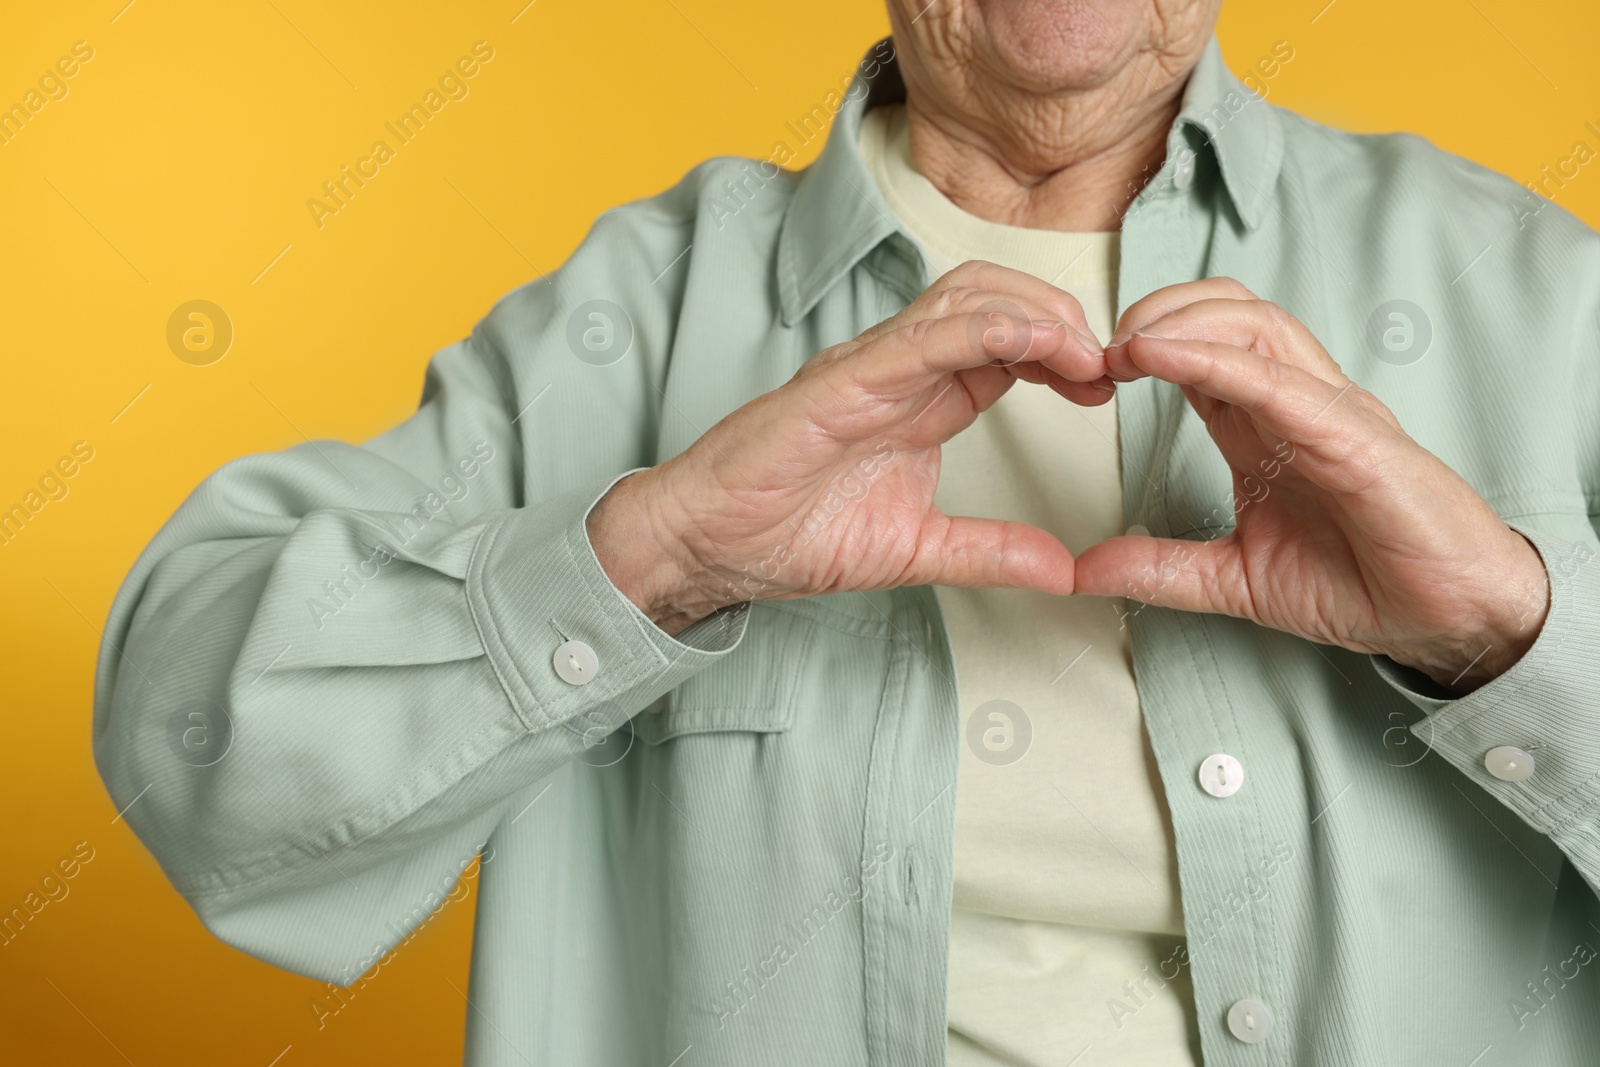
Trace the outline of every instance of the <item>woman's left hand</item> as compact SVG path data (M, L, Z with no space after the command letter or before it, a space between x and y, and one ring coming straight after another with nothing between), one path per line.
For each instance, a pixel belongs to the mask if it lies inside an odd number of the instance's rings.
M1304 324L1231 279L1215 278L1160 289L1127 308L1106 354L1110 377L1125 381L1151 375L1179 386L1233 470L1236 525L1226 536L1199 542L1139 536L1117 537L1089 548L1077 559L1076 592L1119 596L1182 610L1227 614L1354 651L1385 654L1456 691L1471 691L1503 673L1531 647L1548 611L1549 588L1543 562L1531 544L1502 520L1465 480L1406 434L1384 403L1349 380Z

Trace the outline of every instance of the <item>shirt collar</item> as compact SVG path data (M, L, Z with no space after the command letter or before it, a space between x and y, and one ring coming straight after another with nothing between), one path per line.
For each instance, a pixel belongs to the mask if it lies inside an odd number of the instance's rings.
M870 251L899 228L858 150L861 117L873 106L905 99L905 92L890 37L875 44L862 61L839 110L820 157L803 172L780 228L777 262L779 293L784 324L792 325L811 310L821 296ZM1215 153L1229 199L1243 226L1254 230L1270 208L1283 155L1283 136L1275 110L1240 82L1223 63L1218 42L1213 35L1192 72L1168 142L1170 160L1187 146L1183 131L1191 128Z
M1211 37L1186 85L1179 115L1169 136L1169 158L1182 149L1181 132L1185 126L1198 132L1202 141L1212 146L1232 206L1247 229L1257 228L1271 206L1283 157L1284 138L1278 115L1265 99L1239 81L1223 61L1216 36Z

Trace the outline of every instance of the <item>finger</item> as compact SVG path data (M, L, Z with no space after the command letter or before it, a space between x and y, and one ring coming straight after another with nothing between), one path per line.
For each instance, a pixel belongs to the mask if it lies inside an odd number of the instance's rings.
M1023 376L1016 373L1018 369L1040 370L1037 364L1026 363L1013 366L987 366L960 372L956 375L975 413L981 413L989 409ZM1051 379L1060 381L1055 375L1044 372ZM950 390L953 394L959 390Z
M1179 340L1136 334L1120 348L1145 373L1180 386L1209 427L1212 411L1201 399L1216 400L1248 413L1258 429L1303 448L1322 463L1314 465L1324 471L1314 479L1325 488L1347 493L1370 483L1373 471L1381 468L1390 447L1408 440L1393 421L1376 412L1353 382L1340 388L1306 371L1241 348L1215 342ZM1301 469L1310 475L1311 469L1302 463Z
M1098 381L1105 373L1103 353L1089 351L1060 323L1021 321L1002 313L978 310L914 322L857 349L833 368L836 372L850 375L859 386L881 396L903 395L927 388L947 374L996 363L1005 365L1034 362L1070 381Z
M1342 390L1351 386L1351 380L1306 325L1274 303L1256 300L1211 299L1191 303L1164 315L1139 332L1159 337L1219 342L1247 349L1306 371ZM1398 432L1404 432L1399 420L1384 403L1364 389L1350 389L1340 403L1354 404ZM1132 370L1124 355L1125 342L1107 350L1108 372L1119 379Z
M916 555L903 584L929 584L976 588L1029 588L1056 595L1069 595L1074 589L1074 562L1071 552L1058 540L1042 530L1024 523L984 518L935 515L924 533Z
M969 327L974 345L981 340L995 340L1010 334L1015 349L1007 361L1015 362L1022 358L1014 353L1027 350L1032 331L1060 325L1068 335L1066 354L1078 357L1055 368L1070 380L1094 380L1104 373L1103 349L1096 338L1083 326L1081 309L1074 298L1068 297L1076 311L1076 321L1059 318L1056 313L1059 309L1027 298L989 289L963 289L958 292L952 291L942 305L941 319L964 314L976 317ZM929 316L909 321L896 332L927 323Z
M1350 381L1310 330L1296 318L1272 302L1250 299L1208 298L1193 301L1165 313L1139 328L1138 332L1166 338L1219 342L1254 351L1261 355L1298 367L1340 387Z
M1036 363L1022 363L1003 368L1012 376L1034 384L1044 385L1075 404L1086 407L1098 406L1112 399L1115 394L1115 384L1109 377L1103 377L1093 382L1078 382L1067 380Z
M1118 536L1087 548L1075 562L1075 591L1082 594L1126 597L1141 603L1184 611L1224 614L1253 619L1237 539L1231 534L1209 541L1190 541L1144 536Z
M1124 340L1134 332L1141 331L1153 321L1187 304L1202 300L1219 299L1254 300L1257 296L1235 279L1220 276L1166 286L1151 293L1129 305L1122 314L1108 346Z
M925 367L926 354L914 343L898 353L881 353L882 365L868 368L858 385L881 396L898 394L911 402L900 422L908 440L926 445L944 442L971 425L977 415L988 409L1018 379L1074 385L1045 365L1052 357L1045 355L1052 338L1035 333L1020 351L1002 337L981 344L977 359L992 351L1001 354L989 362L950 371L950 363L939 364L939 356L971 362L971 356L961 352L950 353L938 335L961 327L961 319L931 320L911 329L926 331L932 338L928 348L936 356L934 369ZM893 345L903 339L893 335L878 342L880 346ZM904 382L916 378L909 393ZM908 364L922 364L921 372Z
M1071 345L1060 325L1023 324L1024 330L996 328L987 315L972 315L923 321L834 359L801 372L828 376L828 388L813 394L840 418L860 409L862 395L908 405L899 419L908 438L926 446L950 439L996 402L1018 378L1050 387L1067 400L1090 407L1106 403L1115 393L1110 379L1080 367L1085 354ZM1072 375L1089 381L1074 381L1058 373L1064 364Z
M869 340L908 323L949 313L954 303L969 292L984 292L997 299L1009 299L1038 310L1040 319L1066 322L1084 335L1083 339L1097 350L1101 345L1089 328L1081 303L1070 294L1032 275L983 260L973 260L962 263L939 278L922 294L898 314L863 333L860 339Z
M1072 326L1081 340L1094 349L1100 349L1101 343L1090 328L1081 302L1073 295L1034 275L985 261L969 261L949 273L977 288L984 289L1003 298L1009 297L1023 304L1039 307L1051 318L1065 322Z
M1115 386L1108 379L1087 383L1069 381L1033 363L1001 366L989 366L957 372L955 376L958 386L947 382L930 394L923 394L915 413L905 424L908 440L925 446L946 441L972 424L977 415L987 410L1019 379L1047 386L1064 399L1084 407L1095 407L1108 402L1115 394Z
M1115 395L1115 384L1107 377L1096 382L1086 383L1072 382L1057 378L1049 383L1051 388L1066 399L1083 407L1094 407L1109 402Z
M1284 436L1328 415L1336 399L1352 385L1336 386L1300 368L1230 344L1213 341L1178 339L1137 333L1117 349L1119 356L1114 372L1125 369L1164 380L1241 409L1263 420L1270 428Z

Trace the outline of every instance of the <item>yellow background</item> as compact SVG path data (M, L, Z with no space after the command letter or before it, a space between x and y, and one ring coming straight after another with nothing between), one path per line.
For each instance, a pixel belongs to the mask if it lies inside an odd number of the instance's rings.
M19 500L80 439L95 456L0 554L4 771L0 776L0 914L11 911L79 841L96 855L0 954L0 1063L305 1065L460 1062L473 895L450 905L320 1029L309 1002L326 989L254 961L209 937L117 815L93 769L89 740L92 677L101 624L133 557L200 478L230 458L318 437L364 440L408 416L430 353L464 335L499 295L561 263L602 209L662 190L698 160L721 153L766 157L786 123L811 111L888 25L874 0L773 4L728 0L669 0L326 4L303 0L9 4L0 38L0 106L19 100L75 41L88 41L95 55L0 153L0 510ZM1534 4L1512 0L1228 0L1219 30L1227 60L1241 74L1282 39L1296 54L1268 84L1270 101L1356 131L1408 130L1523 181L1570 156L1576 140L1600 150L1600 77L1595 0ZM305 204L479 39L496 50L469 86L319 231ZM180 362L165 343L168 316L192 298L220 304L236 330L231 351L209 367ZM1556 199L1592 224L1600 223L1600 164L1590 165Z

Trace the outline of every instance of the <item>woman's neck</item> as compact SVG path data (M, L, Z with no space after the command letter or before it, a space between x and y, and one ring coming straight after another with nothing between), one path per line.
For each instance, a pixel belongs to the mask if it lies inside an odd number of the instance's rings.
M1109 83L1086 91L1044 95L1000 85L954 100L916 84L915 74L907 78L907 113L913 165L949 199L970 214L1006 225L1077 232L1118 230L1127 207L1165 160L1167 135L1179 111L1185 76L1163 78L1164 71L1141 64L1127 67Z

